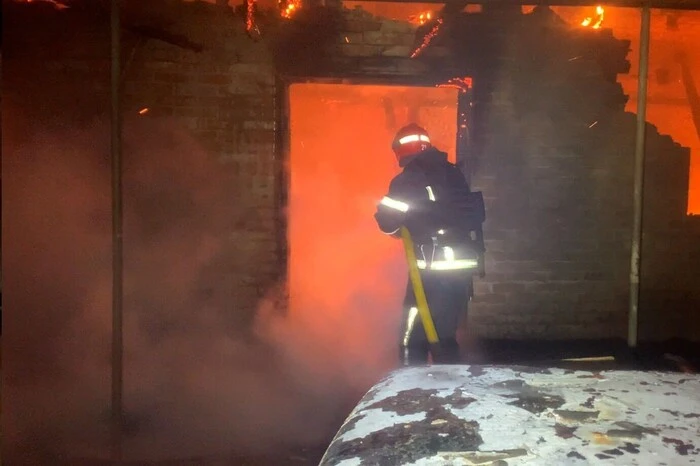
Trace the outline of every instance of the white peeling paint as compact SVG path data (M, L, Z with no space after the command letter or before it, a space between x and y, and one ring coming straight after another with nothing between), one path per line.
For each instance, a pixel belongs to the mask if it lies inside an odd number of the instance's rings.
M460 389L462 397L472 397L474 401L460 409L444 402L443 407L463 421L477 421L482 442L477 451L492 455L505 450L522 449L520 456L506 458L507 465L567 465L604 464L644 465L664 463L671 465L700 464L700 376L695 374L631 371L574 372L561 369L551 369L549 374L531 372L509 367L432 366L400 369L390 374L367 394L349 417L347 425L353 427L335 439L333 443L363 438L372 433L402 423L419 422L426 419L426 412L400 416L393 412L368 407L407 390L437 390L436 397L449 397ZM517 381L525 384L539 396L562 397L564 405L534 413L510 404L521 391ZM439 452L433 456L420 459L412 464L416 466L478 464L474 459L475 452ZM557 435L556 424L572 430L571 435ZM321 464L360 464L333 461L327 454ZM633 426L649 429L646 433L629 430ZM598 416L579 417L598 411ZM610 458L600 459L599 454L605 454ZM432 428L443 424L433 421ZM574 420L566 411L574 412Z
M351 458L353 459L349 459L343 460L337 463L337 466L360 466L361 464L361 459L357 458Z
M388 411L384 411L380 409L371 409L363 412L364 416L360 418L352 429L339 437L339 441L347 441L364 437L378 430L398 424L409 423L424 420L426 416L424 412L408 415L398 415L394 412Z

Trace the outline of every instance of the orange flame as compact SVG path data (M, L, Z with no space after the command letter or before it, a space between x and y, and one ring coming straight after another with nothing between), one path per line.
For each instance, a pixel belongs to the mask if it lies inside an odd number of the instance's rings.
M417 15L413 15L409 18L409 22L416 25L423 25L433 19L433 12L431 11L427 11L421 13Z
M144 115L149 112L149 108L148 107L144 107L146 108L142 108L138 113L141 115Z
M603 7L599 5L596 8L595 17L587 17L581 22L581 26L586 27L590 26L594 29L598 29L602 26L604 19L604 15L605 11Z
M280 13L282 17L289 19L301 8L301 0L288 0L285 2L280 2L281 6L282 5Z

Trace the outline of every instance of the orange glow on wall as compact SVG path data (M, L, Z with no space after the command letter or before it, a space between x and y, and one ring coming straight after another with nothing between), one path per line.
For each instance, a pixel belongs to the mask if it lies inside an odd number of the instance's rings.
M357 353L378 354L375 345L396 346L401 301L405 290L407 271L400 242L380 233L373 217L377 203L385 193L389 182L399 171L390 144L397 129L410 121L416 121L429 131L434 145L449 153L453 162L455 156L458 91L454 89L320 84L295 84L290 86L290 127L288 237L289 256L288 275L290 317L317 328L318 335L337 334L337 344Z
M693 99L688 93L688 84L684 80L679 57L686 56L692 83L696 89L700 89L700 60L696 51L700 42L700 12L652 9L646 120L657 127L661 134L670 135L674 141L690 149L690 165L687 213L700 215L700 130L695 123L691 103ZM606 7L603 28L610 28L616 38L631 40L630 51L627 57L631 64L630 72L617 77L629 99L626 110L636 114L639 58L639 40L641 21L640 9L631 8ZM571 24L575 24L584 15L590 15L590 7L553 7L554 11Z

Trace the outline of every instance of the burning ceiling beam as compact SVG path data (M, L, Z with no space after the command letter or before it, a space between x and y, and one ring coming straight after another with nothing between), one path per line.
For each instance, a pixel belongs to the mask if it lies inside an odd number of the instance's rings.
M428 33L424 36L422 41L417 48L415 48L410 57L415 58L421 54L430 44L439 33L444 23L444 18L440 17L435 20L435 21Z
M421 41L414 49L410 56L411 58L415 58L421 54L433 41L437 35L441 33L445 28L445 22L449 24L449 20L462 11L467 6L468 2L463 0L458 0L451 3L445 4L441 11L432 19L424 17L425 21L420 24L431 25L430 29L428 31L423 37Z
M257 7L257 0L245 0L246 31L249 36L255 40L259 38L261 34L256 21Z

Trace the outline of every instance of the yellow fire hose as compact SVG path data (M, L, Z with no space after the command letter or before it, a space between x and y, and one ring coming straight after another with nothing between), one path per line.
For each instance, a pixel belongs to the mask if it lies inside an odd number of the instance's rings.
M439 342L438 336L434 324L427 301L424 290L417 263L413 241L409 232L406 227L401 227L401 235L407 259L409 274L416 300L416 304L426 335L427 339L430 344L435 344Z

